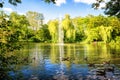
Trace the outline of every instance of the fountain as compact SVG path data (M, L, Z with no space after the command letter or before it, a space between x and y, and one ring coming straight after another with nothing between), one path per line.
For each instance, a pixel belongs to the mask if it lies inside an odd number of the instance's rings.
M61 19L60 17L59 21L58 34L58 40L59 48L60 60L61 65L60 66L60 67L63 72L63 63L62 59L64 55L63 53L64 53L63 43L64 45L63 40L64 36L63 31L61 25Z
M64 53L64 43L63 38L64 40L64 35L61 25L61 17L59 20L58 33L58 42L59 48L59 52L60 56L59 54L60 65L60 69L57 71L55 77L54 75L54 79L59 80L68 80L68 76L64 74L64 65L63 61Z
M64 41L63 42L64 37L64 33L61 25L61 17L59 20L58 33L58 43L59 45L63 45Z

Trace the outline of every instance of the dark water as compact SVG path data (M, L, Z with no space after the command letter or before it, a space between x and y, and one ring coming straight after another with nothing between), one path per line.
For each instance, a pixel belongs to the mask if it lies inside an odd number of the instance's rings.
M30 43L25 45L25 48L15 52L14 55L17 56L18 63L12 64L8 66L12 68L12 69L6 72L8 73L9 78L4 77L4 79L2 80L9 80L7 79L14 80L108 80L106 79L113 80L120 80L120 48L117 46L111 46L104 44L99 44L95 43L90 45L86 44L66 44L62 45L54 44L44 44L34 43Z

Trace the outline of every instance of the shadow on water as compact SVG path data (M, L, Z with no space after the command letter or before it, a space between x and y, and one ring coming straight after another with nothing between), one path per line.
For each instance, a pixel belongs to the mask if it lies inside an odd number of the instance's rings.
M49 44L29 43L24 46L24 49L10 53L6 54L3 58L2 54L0 57L0 80L108 80L106 79L113 80L119 80L120 78L120 59L119 57L120 53L119 54L120 47L119 49L113 48L110 46L103 44L104 45L95 44L97 45L91 44L92 45L85 44L87 45L77 44L65 44L60 47L59 45L55 44ZM114 51L114 55L113 53Z

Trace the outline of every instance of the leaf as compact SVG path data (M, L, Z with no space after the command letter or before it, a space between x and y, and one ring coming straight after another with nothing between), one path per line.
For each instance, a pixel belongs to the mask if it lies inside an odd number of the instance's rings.
M17 3L21 3L21 0L16 0Z
M56 3L55 0L50 0L55 4Z
M3 6L2 2L1 4L0 2L0 8L4 7Z

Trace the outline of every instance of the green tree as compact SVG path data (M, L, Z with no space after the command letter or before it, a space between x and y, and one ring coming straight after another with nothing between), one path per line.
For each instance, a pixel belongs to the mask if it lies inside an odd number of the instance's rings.
M101 26L108 26L109 25L108 20L107 18L101 15L95 16L91 15L87 15L89 16L86 16L87 22L86 20L86 25L87 29L89 29Z
M112 34L112 39L115 39L117 37L115 36L120 36L120 22L118 18L116 17L108 17L109 22L108 20L109 24L110 27L111 25L113 29Z
M113 27L109 26L108 27L100 26L99 31L100 29L100 36L101 36L103 41L106 43L106 42L110 42L112 39L112 35Z
M52 40L52 42L58 42L58 28L59 24L58 20L51 20L53 21L49 21L48 24L48 29L50 33Z
M43 14L41 13L30 11L29 11L25 14L27 14L27 18L30 24L30 27L34 30L36 31L39 30L40 27L42 27L44 18Z
M86 42L90 43L91 42L96 41L100 41L101 39L101 35L99 33L99 27L95 28L93 28L85 31L85 33L87 37Z
M120 1L118 0L110 0L107 2L104 1L106 0L95 0L98 2L94 3L93 3L92 7L96 9L100 7L99 6L102 4L100 3L105 3L105 7L101 9L104 9L104 13L107 15L112 16L118 16L116 17L120 18Z
M76 31L72 22L72 20L71 20L69 15L65 15L65 17L62 21L62 27L64 31L64 36L65 42L74 42L75 41L75 37Z
M76 32L76 36L75 41L79 42L80 41L84 40L85 36L84 29L85 31L85 27L84 18L80 17L77 17L72 20L75 27Z
M48 27L47 25L43 25L43 27L41 27L31 39L33 40L31 41L38 42L49 42L50 39L51 41L51 37L49 32Z
M26 39L28 29L29 23L26 17L27 16L17 14L16 12L12 12L10 15L9 19L12 24L11 27L12 30L15 31L22 33L21 34L19 37L21 39L25 38Z

